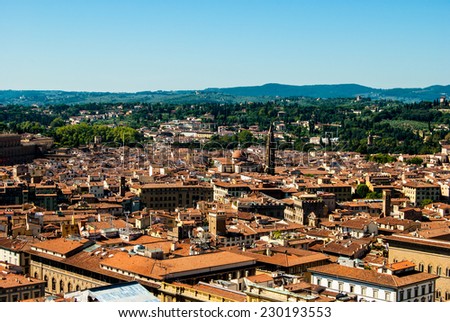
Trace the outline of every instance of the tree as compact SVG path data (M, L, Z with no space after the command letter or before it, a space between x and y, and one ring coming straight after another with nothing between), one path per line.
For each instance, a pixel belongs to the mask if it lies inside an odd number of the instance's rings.
M418 157L414 157L408 160L406 160L406 164L422 165L424 161L422 158Z
M394 162L398 159L387 154L386 154L378 153L380 154L372 155L369 157L369 161L371 161L384 164L385 163L389 163Z
M366 195L366 199L381 199L382 197L381 193L379 192L370 192Z
M422 200L420 206L421 204L422 209L423 208L427 205L433 203L433 200L429 199L426 199Z
M240 144L242 145L249 144L253 142L254 142L254 138L252 133L250 131L246 130L241 130L238 134L238 139Z
M65 125L65 121L60 117L55 118L50 124L50 127L55 128L57 128Z
M356 189L356 195L360 198L365 198L370 191L369 187L365 184L359 184Z
M272 236L273 239L280 239L281 235L282 235L280 231L276 230L278 231L273 231Z

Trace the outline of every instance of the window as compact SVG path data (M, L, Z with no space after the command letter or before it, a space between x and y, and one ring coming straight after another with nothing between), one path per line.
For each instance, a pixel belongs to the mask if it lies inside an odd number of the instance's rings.
M414 290L414 297L418 297L419 296L418 292L419 294L418 289L418 287L415 287Z
M385 292L385 299L386 301L390 301L391 295L390 297L391 293L389 292Z
M411 297L411 292L412 294L411 289L408 289L407 292L407 299L410 299Z
M321 278L317 278L317 285L321 285Z
M438 266L436 270L436 274L440 276L442 273L442 267L440 266Z
M426 293L426 289L425 285L422 285L421 290L421 295L424 295Z
M366 295L367 289L366 287L362 287L361 289L361 293L364 297Z
M450 300L450 292L446 292L445 296L445 300L448 301Z
M353 293L355 288L355 286L354 285L350 285L350 292Z
M341 292L343 291L343 283L341 282L339 282L339 289L338 287L340 293Z
M425 264L421 263L420 262L418 270L421 272L425 271L424 270L424 265Z
M378 289L374 289L373 292L373 298L378 298Z
M399 294L399 301L403 301L404 299L404 291L400 291Z
M433 293L433 285L431 282L428 286L428 293Z
M436 290L436 295L435 293L436 299L437 300L439 300L441 297L441 290Z
M433 270L433 268L431 264L429 265L428 266L428 273L430 273L431 274Z
M331 288L332 286L332 281L330 280L328 280L327 285L328 288Z
M450 268L447 267L446 270L446 277L450 277Z
M56 282L55 278L52 278L51 291L56 291Z

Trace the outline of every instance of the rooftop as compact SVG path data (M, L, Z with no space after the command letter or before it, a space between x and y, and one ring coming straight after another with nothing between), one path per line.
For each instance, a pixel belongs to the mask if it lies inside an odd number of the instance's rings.
M329 264L327 265L311 268L308 270L313 273L332 276L338 278L342 278L386 287L395 289L422 282L434 280L438 278L438 276L422 272L417 272L415 271L411 273L400 277L395 275L380 273L376 271L343 266L338 264Z
M8 273L6 274L2 272L0 272L0 290L3 289L18 287L30 286L35 285L47 283L45 281L34 278L26 277L23 275Z
M236 267L249 265L253 265L257 262L251 257L237 254L225 251L223 252L210 253L193 256L162 260L157 260L137 255L131 256L124 252L119 253L102 261L101 266L104 268L110 268L122 270L159 280L191 275L200 272L210 272L232 266Z

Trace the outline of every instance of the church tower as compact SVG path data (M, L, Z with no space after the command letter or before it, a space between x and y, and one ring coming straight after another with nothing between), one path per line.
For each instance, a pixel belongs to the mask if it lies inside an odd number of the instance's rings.
M212 235L217 236L222 235L220 236L226 235L226 214L224 210L218 209L216 211L212 211L210 212L208 217L209 225L209 230Z
M276 174L275 173L275 147L276 149L275 142L274 138L273 127L271 123L268 133L266 145L265 164L265 173L272 175Z

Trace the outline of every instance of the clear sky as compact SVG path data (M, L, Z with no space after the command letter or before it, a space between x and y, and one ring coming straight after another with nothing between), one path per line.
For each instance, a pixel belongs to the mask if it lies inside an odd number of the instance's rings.
M380 88L403 87L424 87L435 84L450 85L450 0L444 0L371 0L290 0L121 0L59 0L0 0L0 89L47 89L101 91L127 91L189 89L203 89L209 87L225 87L279 83L295 85L353 83Z

